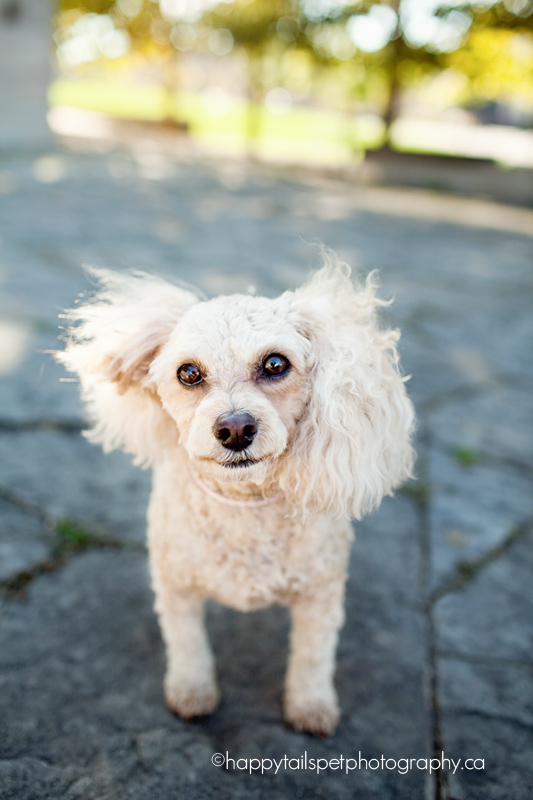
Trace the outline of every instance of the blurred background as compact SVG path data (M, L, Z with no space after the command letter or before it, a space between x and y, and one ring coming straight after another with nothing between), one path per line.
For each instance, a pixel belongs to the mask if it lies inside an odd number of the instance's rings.
M451 186L437 168L445 155L448 168L457 167L450 157L517 170L533 168L533 0L361 0L351 3L335 0L58 0L1 0L0 47L2 118L0 141L11 143L43 136L45 103L49 105L48 126L59 135L104 141L137 132L161 137L176 150L349 170L364 181L420 182L428 188L460 190L456 180ZM533 203L533 190L521 189L510 199ZM479 190L507 199L494 183ZM412 153L425 154L413 176Z

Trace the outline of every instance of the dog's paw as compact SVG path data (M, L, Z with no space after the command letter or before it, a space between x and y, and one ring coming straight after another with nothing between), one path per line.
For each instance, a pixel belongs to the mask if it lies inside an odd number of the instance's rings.
M336 700L332 702L316 701L299 704L286 699L285 703L284 714L286 722L297 731L307 732L317 736L324 737L331 735L334 731L340 719L340 711Z
M205 716L213 712L218 705L220 700L220 693L216 685L196 685L186 686L182 684L177 686L165 683L165 699L167 707L174 713L184 719L189 720L199 717Z

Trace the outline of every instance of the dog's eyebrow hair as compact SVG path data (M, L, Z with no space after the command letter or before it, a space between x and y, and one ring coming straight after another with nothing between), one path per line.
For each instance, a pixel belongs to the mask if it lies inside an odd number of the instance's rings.
M251 362L253 366L261 366L264 361L268 356L276 354L285 357L292 365L294 358L292 352L287 351L286 347L284 345L280 345L274 344L273 346L263 349L256 359Z

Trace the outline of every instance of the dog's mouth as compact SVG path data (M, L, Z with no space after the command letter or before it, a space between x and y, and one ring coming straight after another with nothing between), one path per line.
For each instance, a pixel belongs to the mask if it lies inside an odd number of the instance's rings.
M245 457L238 459L224 461L220 461L212 457L201 456L199 457L201 461L211 463L227 469L245 469L263 462L271 456L270 453L259 458L255 458Z
M236 469L245 468L259 463L264 459L257 459L245 458L237 461L233 461L225 462L221 463L221 466L231 469Z

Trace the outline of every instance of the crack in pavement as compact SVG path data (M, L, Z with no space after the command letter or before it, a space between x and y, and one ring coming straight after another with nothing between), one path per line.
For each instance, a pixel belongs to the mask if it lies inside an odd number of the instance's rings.
M22 511L30 516L35 517L42 521L46 525L53 524L52 518L40 507L27 500L12 490L4 486L0 485L0 499Z
M507 667L512 666L518 668L523 668L527 670L533 670L533 661L523 661L515 659L495 656L481 655L471 654L448 650L438 650L437 654L439 658L460 661L468 663L490 667Z
M0 432L19 432L48 430L67 433L80 433L87 427L88 423L81 420L66 420L44 419L25 420L21 421L16 420L0 419Z
M41 508L31 503L5 487L0 486L0 498L28 515L39 519L43 524L50 551L50 556L28 568L20 570L10 577L0 581L0 596L12 598L25 597L27 588L35 579L41 575L58 571L74 556L91 549L115 549L146 551L146 546L142 543L120 540L101 528L92 527L83 522L66 518L52 518Z
M509 531L504 540L477 559L458 561L456 568L456 574L444 587L435 591L431 596L429 601L432 606L445 596L461 591L473 582L481 571L491 564L495 562L511 548L514 544L525 536L529 532L532 522L531 518L521 524L515 526Z
M26 599L28 586L37 578L43 575L58 572L74 557L90 550L135 550L139 552L145 552L146 548L141 544L94 536L90 541L79 543L63 542L61 538L57 538L49 558L36 564L30 568L20 571L10 578L0 581L0 596L10 599Z
M441 719L442 715L438 700L439 696L437 660L437 641L436 628L431 605L427 600L431 569L431 543L429 519L430 485L421 479L420 483L414 486L407 484L400 489L400 493L412 498L416 505L418 513L419 527L420 572L419 579L419 591L422 598L429 637L427 655L429 674L429 692L431 704L432 749L432 757L439 759L444 747ZM427 473L427 461L431 444L429 431L424 419L420 421L419 431L418 454L418 471L424 477ZM448 785L446 772L440 766L434 775L434 800L444 800L448 795Z

